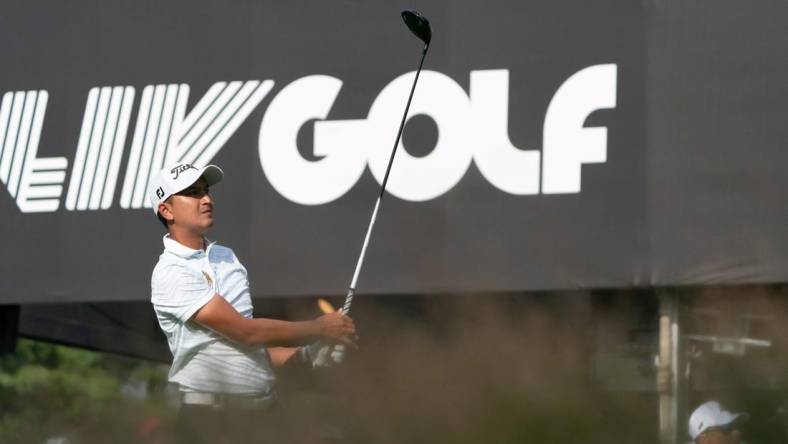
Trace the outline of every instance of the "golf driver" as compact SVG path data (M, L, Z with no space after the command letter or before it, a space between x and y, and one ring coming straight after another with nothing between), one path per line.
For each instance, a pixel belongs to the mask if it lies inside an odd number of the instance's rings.
M342 309L343 314L348 314L350 310L358 278L363 262L370 237L376 219L392 165L407 118L408 112L415 89L431 39L431 29L428 20L417 12L412 10L404 10L401 14L404 21L407 26L424 44L421 58L407 102L406 106L382 183L378 197L375 204L365 238L347 294Z

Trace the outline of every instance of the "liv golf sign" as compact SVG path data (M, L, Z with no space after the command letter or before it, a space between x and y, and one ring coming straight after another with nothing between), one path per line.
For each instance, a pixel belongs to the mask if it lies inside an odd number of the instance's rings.
M106 86L89 89L74 158L37 156L49 95L46 90L5 92L0 105L0 179L22 212L55 212L62 206L69 211L107 210L115 203L116 189L120 187L119 204L124 210L151 207L146 197L152 173L171 161L207 165L273 88L274 80L215 82L189 111L187 107L190 91L187 84L147 85L142 88L135 125L130 132L131 113L137 92L134 86ZM430 154L416 158L401 149L386 190L405 201L424 201L437 198L457 185L473 161L490 184L503 192L518 195L580 193L581 165L607 161L607 128L583 126L588 115L596 110L616 108L617 65L603 64L583 68L566 79L554 94L545 112L541 150L514 146L508 138L509 70L471 70L469 93L450 77L435 71L424 71L410 113L427 115L436 123L439 137ZM259 132L259 159L263 172L276 191L292 202L304 205L318 205L332 202L352 189L367 166L378 181L382 180L388 155L414 72L393 79L374 99L365 118L346 120L325 120L343 85L342 79L324 75L305 76L287 85L273 98L263 117ZM300 155L295 140L301 127L314 119L313 151L318 160L307 160ZM128 156L123 179L119 180L122 157ZM127 135L132 139L127 152Z

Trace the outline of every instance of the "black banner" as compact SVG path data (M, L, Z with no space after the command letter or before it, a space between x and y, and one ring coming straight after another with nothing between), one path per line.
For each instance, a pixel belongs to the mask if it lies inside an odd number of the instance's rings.
M432 22L433 39L358 286L360 294L531 290L786 281L788 277L788 211L785 202L787 64L782 56L788 37L788 6L773 4L599 1L518 2L420 1L412 4ZM0 303L147 300L151 271L161 251L162 228L147 204L146 189L151 172L172 160L217 164L225 170L225 180L214 188L217 224L208 237L233 248L249 271L253 296L342 295L349 283L422 46L399 19L400 6L383 1L275 2L20 2L7 2L0 14L0 45L4 60L0 75L0 210L6 253L0 259Z

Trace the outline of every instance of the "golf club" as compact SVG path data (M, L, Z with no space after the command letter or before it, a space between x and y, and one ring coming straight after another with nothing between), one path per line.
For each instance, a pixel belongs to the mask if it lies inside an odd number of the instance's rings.
M407 102L406 106L382 183L378 197L375 204L365 238L347 294L342 309L343 314L348 314L350 310L358 278L363 262L370 237L385 190L387 182L392 165L407 118L408 112L415 89L431 39L431 29L428 20L417 12L413 10L404 10L401 14L404 21L407 26L424 44L422 55Z

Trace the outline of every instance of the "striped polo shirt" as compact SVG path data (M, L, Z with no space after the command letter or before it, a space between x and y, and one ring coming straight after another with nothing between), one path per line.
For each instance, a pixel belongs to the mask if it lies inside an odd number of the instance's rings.
M264 395L273 393L274 375L266 349L262 347L248 347L238 344L191 320L192 316L216 294L228 301L243 317L251 318L253 309L250 294L247 271L239 261L231 249L205 240L206 250L195 250L187 247L170 238L168 234L163 237L164 249L152 273L151 286L151 300L161 328L166 335L173 359L169 374L169 381L178 385L181 391L189 391L246 395Z

